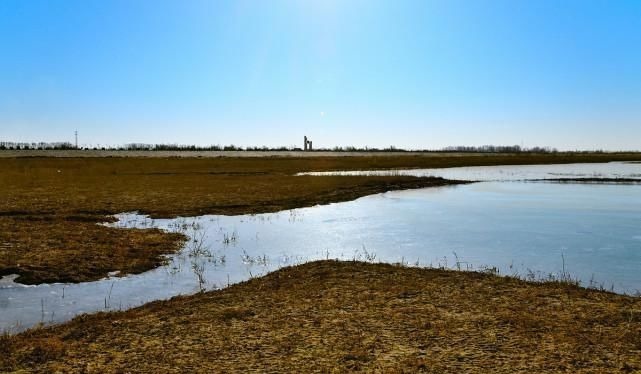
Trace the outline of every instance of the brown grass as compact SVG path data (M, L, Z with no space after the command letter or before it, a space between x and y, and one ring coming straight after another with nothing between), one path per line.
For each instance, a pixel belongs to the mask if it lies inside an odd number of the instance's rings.
M0 253L0 274L21 273L20 281L27 283L58 281L81 281L101 278L109 271L120 270L123 274L148 270L162 261L162 256L179 248L182 237L152 231L105 228L92 223L109 220L108 215L128 211L138 211L158 217L192 216L206 214L231 214L260 213L354 199L365 195L392 190L434 186L450 183L442 180L407 177L295 177L296 172L310 171L510 164L588 162L641 159L641 154L537 154L477 155L409 154L360 157L325 157L297 158L293 157L229 158L47 158L32 157L0 159ZM81 259L81 265L69 259Z
M26 370L33 372L139 373L144 372L336 372L359 371L374 372L481 373L590 373L639 372L641 368L641 300L557 283L539 284L475 273L407 268L392 265L321 261L289 268L223 290L152 303L129 311L82 316L60 326L34 330L1 340L0 370Z
M29 284L60 282L80 282L93 280L108 276L108 272L119 271L123 274L140 273L158 266L165 262L164 255L170 254L180 249L186 237L176 233L167 233L157 229L116 229L100 226L92 222L74 221L59 219L36 221L21 219L0 218L0 275L18 274L17 282Z
M28 159L4 159L0 164L0 242L0 275L15 273L20 275L17 281L28 284L51 282L76 282L100 279L113 270L124 274L139 273L155 267L164 261L164 256L179 249L184 239L182 235L164 233L158 230L127 230L104 227L95 223L111 220L110 214L131 211L140 211L156 217L192 216L206 214L236 214L266 212L354 199L358 197L389 190L425 187L452 183L444 180L406 177L348 177L296 177L284 172L283 164L275 159L272 163L256 165L244 162L190 159Z

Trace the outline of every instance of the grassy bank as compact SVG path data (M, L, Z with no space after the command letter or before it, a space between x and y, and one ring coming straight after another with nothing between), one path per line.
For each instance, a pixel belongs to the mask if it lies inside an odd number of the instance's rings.
M50 328L32 330L0 341L0 370L25 370L31 372L76 372L99 373L138 372L342 372L353 370L385 372L470 373L587 373L638 372L641 368L641 299L584 289L561 283L536 284L484 274L350 262L321 261L289 268L222 290L153 303L129 311L81 316L68 323Z
M371 155L364 157L227 157L223 158L153 157L89 157L61 158L26 157L0 158L0 274L20 273L19 282L36 283L56 281L85 281L104 277L108 272L135 273L153 268L163 261L163 255L176 251L184 237L145 230L126 230L102 227L94 223L109 220L111 214L130 211L137 211L159 217L192 216L206 214L238 214L272 212L287 209L348 200L375 193L391 190L437 186L452 183L444 180L407 177L340 177L334 176L312 177L295 177L295 173L309 171L461 166L478 165L595 162L641 159L641 154L435 154Z
M180 249L186 237L181 234L164 232L158 229L115 229L99 225L94 222L79 221L48 217L38 220L2 217L0 221L0 275L19 274L17 281L24 284L32 284L62 282L79 282L95 280L105 277L111 272L118 271L123 274L141 273L165 263L165 255L173 253Z
M91 158L83 159L22 158L1 160L0 165L0 241L0 275L19 274L18 282L33 284L48 282L75 282L99 279L114 271L120 271L121 275L141 272L154 268L164 261L164 255L172 253L181 247L184 237L155 230L121 229L105 227L95 223L111 220L110 214L137 210L158 217L192 216L206 214L237 214L271 212L287 209L348 200L384 191L445 185L453 183L444 180L406 177L321 177L294 177L292 173L305 168L300 162L294 169L278 159L263 163L226 159L117 159Z

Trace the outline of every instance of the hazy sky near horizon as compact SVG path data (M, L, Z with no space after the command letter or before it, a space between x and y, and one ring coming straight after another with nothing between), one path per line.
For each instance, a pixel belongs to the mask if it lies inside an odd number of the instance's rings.
M641 1L539 0L450 0L436 1L318 0L296 1L134 0L1 0L0 5L0 140L27 141L72 141L74 129L80 131L80 144L165 143L260 145L299 145L307 134L319 148L340 145L419 148L438 148L451 145L518 144L556 147L560 149L641 149Z

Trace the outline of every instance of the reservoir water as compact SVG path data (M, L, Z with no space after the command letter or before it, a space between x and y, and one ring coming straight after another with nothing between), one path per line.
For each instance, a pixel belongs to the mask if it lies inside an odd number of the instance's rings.
M641 183L641 162L612 162L608 163L555 164L549 165L522 165L500 166L482 166L460 167L428 169L406 169L362 171L339 171L299 173L299 175L385 175L399 175L425 177L432 176L453 180L494 181L522 181L564 179L584 179L599 178L622 179L638 179Z
M149 301L218 288L264 274L282 267L318 259L335 259L391 262L409 266L443 267L495 272L536 280L561 277L568 274L586 286L610 289L618 293L637 294L641 289L641 184L570 184L493 181L463 185L392 192L364 197L353 201L266 214L235 216L207 216L166 220L154 220L135 214L121 214L114 227L156 227L184 232L192 238L182 251L171 258L168 265L141 274L124 277L113 276L100 281L75 284L49 284L26 286L14 283L10 276L0 282L0 330L19 331L41 322L46 323L66 321L81 313L130 308ZM641 174L641 164L626 164L626 179ZM483 174L521 174L505 166L502 172L495 170ZM540 175L548 166L538 166ZM613 166L618 172L620 164L602 164ZM613 177L607 172L600 177Z

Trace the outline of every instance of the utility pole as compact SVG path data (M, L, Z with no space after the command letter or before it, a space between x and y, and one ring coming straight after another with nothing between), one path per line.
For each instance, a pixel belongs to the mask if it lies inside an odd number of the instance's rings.
M78 149L78 132L76 129L75 134L75 149Z

